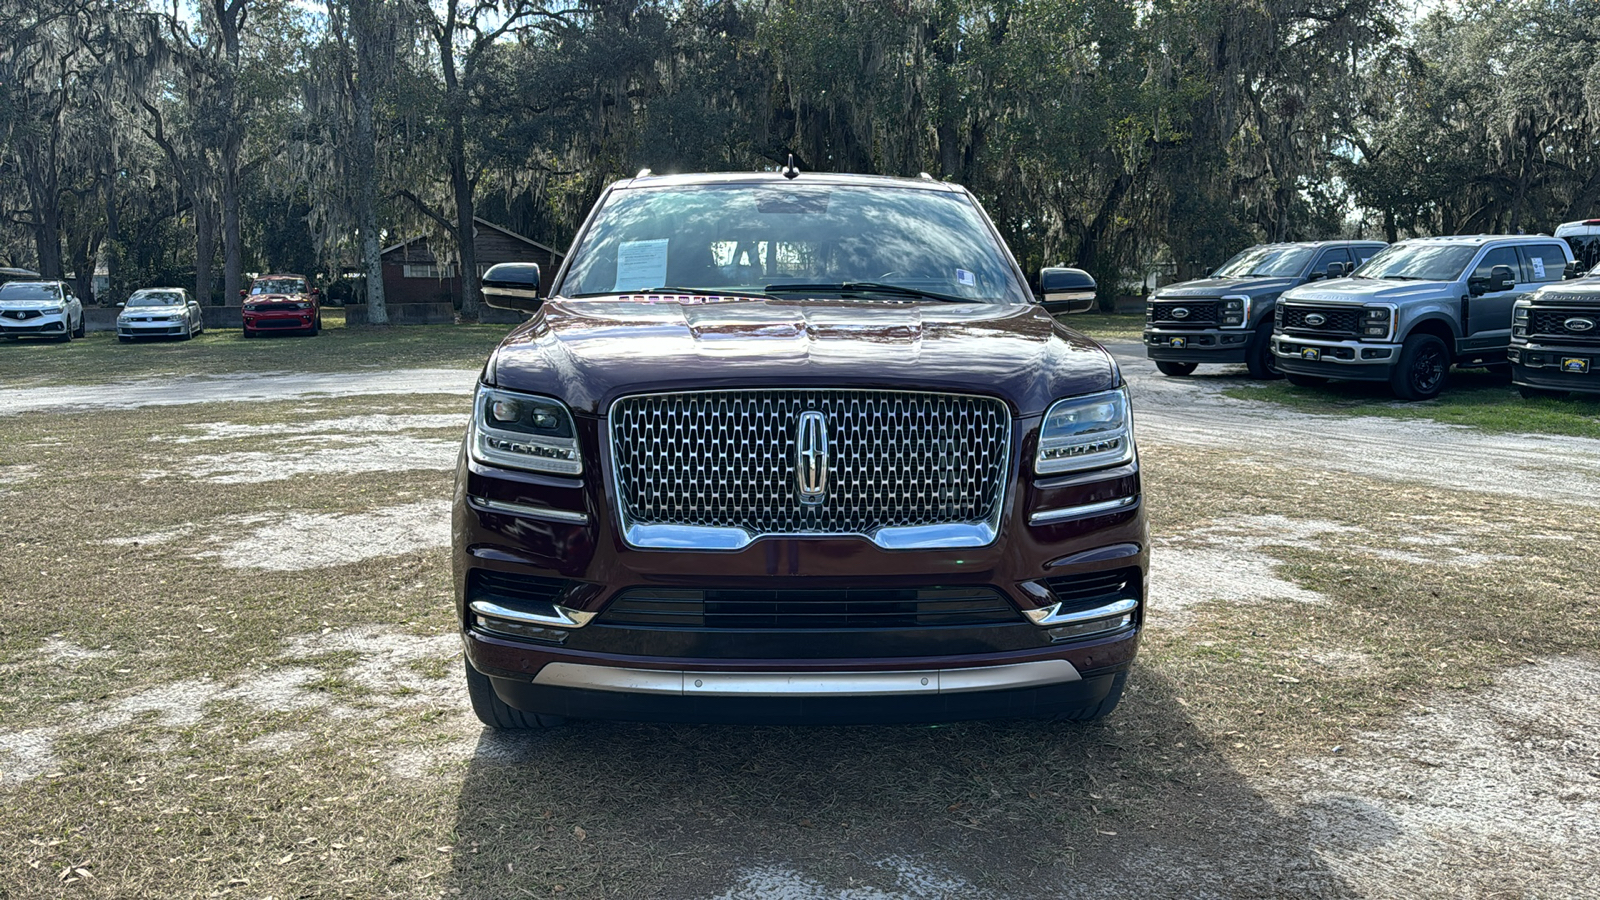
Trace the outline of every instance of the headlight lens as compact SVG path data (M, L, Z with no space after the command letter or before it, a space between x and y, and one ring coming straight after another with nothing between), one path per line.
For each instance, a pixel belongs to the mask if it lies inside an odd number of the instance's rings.
M1220 297L1220 323L1222 327L1243 327L1249 320L1250 298L1242 295L1232 295Z
M520 469L566 475L582 474L582 463L571 413L560 401L540 396L506 391L480 386L475 399L471 446L474 458L481 462Z
M1392 314L1391 309L1380 307L1364 309L1361 318L1361 333L1363 338L1387 338L1390 333Z
M1134 450L1129 398L1125 387L1106 392L1061 400L1052 405L1043 419L1035 465L1037 474L1051 474L1091 469L1127 462L1133 458Z
M298 309L308 309L312 308L312 303L304 301L300 301L295 303L295 307Z

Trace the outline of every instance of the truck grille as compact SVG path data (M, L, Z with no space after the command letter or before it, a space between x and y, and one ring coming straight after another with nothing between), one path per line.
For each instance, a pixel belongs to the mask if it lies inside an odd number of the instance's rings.
M1600 309L1567 308L1553 309L1535 309L1531 310L1530 336L1556 337L1566 341L1573 341L1587 343L1600 343L1600 327L1595 327L1582 331L1571 330L1566 325L1567 321L1576 318L1587 319L1600 325Z
M1158 301L1153 302L1152 321L1166 325L1188 326L1215 326L1218 322L1218 302L1214 300L1202 300L1189 302L1179 301ZM1173 312L1178 309L1187 310L1187 314L1181 317L1174 317Z
M261 312L295 312L301 309L296 302L278 302L274 303L262 303L254 305L254 311Z
M1288 304L1281 304L1283 311L1283 329L1308 333L1346 336L1358 334L1361 311L1357 309L1348 309L1336 307L1317 307ZM1313 324L1306 321L1309 316L1321 316L1324 320L1318 324Z
M1023 621L1013 604L990 588L859 589L823 590L687 590L683 589L631 589L614 600L597 620L597 624L626 627L752 630L895 628L1013 624Z
M666 525L738 529L750 536L798 534L870 535L882 528L998 522L1010 452L1010 414L1005 404L994 398L945 394L843 389L787 390L780 389L629 396L615 402L610 415L614 464L624 529L632 525ZM797 434L801 413L820 412L828 438L825 492L802 502L797 475Z

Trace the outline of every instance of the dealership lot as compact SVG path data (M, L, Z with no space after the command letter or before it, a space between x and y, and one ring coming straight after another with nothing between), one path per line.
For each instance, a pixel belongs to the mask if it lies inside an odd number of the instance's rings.
M1600 440L1494 434L1415 419L1318 415L1232 396L1242 369L1174 381L1155 374L1138 344L1112 343L1133 389L1155 538L1149 637L1123 707L1102 726L1007 722L912 728L687 727L578 723L543 735L486 734L467 709L449 599L449 481L476 364L496 337L482 328L480 353L449 329L407 329L408 350L388 367L336 329L318 337L321 366L271 364L270 353L306 354L291 341L239 342L240 365L222 343L145 348L130 376L109 337L70 345L72 379L53 384L0 347L0 577L6 585L0 627L0 836L17 851L0 860L0 885L13 896L518 896L872 898L1055 896L1574 896L1600 893L1600 618L1588 569L1600 478ZM164 351L213 354L215 376L162 375L192 358Z

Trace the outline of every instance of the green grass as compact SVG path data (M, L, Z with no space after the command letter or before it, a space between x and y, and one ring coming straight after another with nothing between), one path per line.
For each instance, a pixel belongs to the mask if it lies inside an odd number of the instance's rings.
M1311 413L1361 415L1401 419L1422 419L1472 427L1495 433L1528 433L1600 438L1600 398L1576 396L1563 400L1522 398L1505 376L1479 369L1451 371L1445 391L1435 400L1411 403L1396 400L1386 383L1332 382L1317 388L1296 387L1284 381L1253 382L1224 390L1225 395L1239 399L1270 401Z
M0 388L33 387L60 384L91 384L174 375L200 375L276 371L324 372L357 371L363 368L471 368L479 366L512 325L456 325L400 327L343 327L342 316L326 315L324 332L315 337L282 334L245 341L238 329L214 329L190 341L144 340L122 345L110 332L98 332L67 345L37 340L0 341Z
M1141 340L1145 321L1142 314L1123 314L1085 313L1059 316L1057 320L1068 327L1101 341L1112 341Z

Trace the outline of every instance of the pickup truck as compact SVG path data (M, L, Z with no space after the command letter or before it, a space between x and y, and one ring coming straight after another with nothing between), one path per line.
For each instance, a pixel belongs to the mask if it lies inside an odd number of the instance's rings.
M1259 244L1236 255L1207 277L1159 288L1146 306L1144 338L1148 356L1165 376L1187 376L1200 364L1245 364L1252 378L1278 378L1270 347L1274 303L1282 292L1301 284L1345 275L1387 246L1377 241L1325 241L1317 242Z
M1519 298L1549 283L1560 282L1573 258L1567 243L1551 236L1477 235L1423 238L1400 242L1379 253L1349 277L1299 287L1284 293L1276 307L1272 345L1278 368L1297 386L1321 385L1331 379L1387 381L1397 397L1410 401L1429 400L1443 391L1451 365L1505 367L1511 339L1513 306Z
M1600 264L1578 280L1542 288L1517 301L1513 309L1512 333L1509 352L1513 382L1525 398L1565 396L1569 392L1600 394Z

